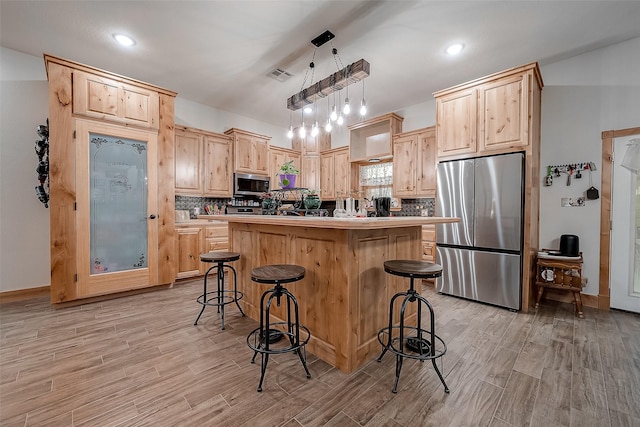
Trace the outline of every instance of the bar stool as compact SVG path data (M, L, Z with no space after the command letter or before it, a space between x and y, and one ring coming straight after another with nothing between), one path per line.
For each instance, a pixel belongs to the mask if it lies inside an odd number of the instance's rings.
M225 319L224 315L225 305L235 303L243 316L246 316L238 302L243 297L242 293L237 291L237 274L235 268L225 263L236 261L240 258L240 254L235 252L212 252L201 254L200 257L201 262L210 263L215 263L206 272L204 278L204 287L203 294L197 298L197 302L203 306L194 324L197 324L204 311L207 306L213 306L217 307L217 312L221 314L221 329L225 330ZM207 291L207 280L209 273L216 268L217 278L217 289L213 291ZM233 289L225 289L224 278L224 268L230 269L233 273Z
M252 281L264 284L271 284L276 285L262 294L260 304L260 322L259 327L252 331L247 337L247 345L255 352L250 363L255 363L255 358L259 352L261 356L261 376L257 391L261 392L267 366L270 354L282 354L292 352L298 355L306 373L307 378L311 377L306 362L306 351L304 347L308 342L311 335L308 329L299 323L299 314L297 301L293 294L281 284L295 282L304 278L306 270L302 266L283 264L277 265L267 265L255 268L251 272ZM276 306L280 306L282 297L286 298L286 321L271 321L271 308L274 298L276 301ZM285 343L278 343L282 338L286 338ZM294 312L292 317L292 307Z
M396 355L396 368L394 385L392 391L397 394L397 387L404 357L422 361L431 360L434 368L444 387L444 392L449 393L449 389L441 373L436 364L436 359L442 357L446 352L446 345L442 339L435 334L435 318L433 308L429 302L415 290L414 279L428 279L440 277L443 269L440 265L424 261L408 260L390 260L384 262L384 271L390 274L410 278L410 286L407 291L397 293L391 298L389 314L389 325L378 332L378 340L383 348L377 360L379 363L388 350ZM405 313L408 303L417 303L417 321L416 326L405 325ZM393 326L394 310L394 302L401 297L399 326ZM430 324L426 330L422 325L422 310L424 305L429 310Z

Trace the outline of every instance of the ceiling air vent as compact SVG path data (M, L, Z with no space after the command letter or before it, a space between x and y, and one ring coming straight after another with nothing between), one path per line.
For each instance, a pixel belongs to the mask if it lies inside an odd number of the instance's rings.
M287 80L291 77L292 77L292 74L286 71L279 68L275 68L275 69L268 73L268 76L278 81L283 82Z

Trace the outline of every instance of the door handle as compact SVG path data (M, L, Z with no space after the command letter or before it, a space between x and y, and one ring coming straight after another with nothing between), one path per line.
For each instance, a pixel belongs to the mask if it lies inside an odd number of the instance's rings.
M157 218L155 214L151 214L149 217L149 219L155 219Z

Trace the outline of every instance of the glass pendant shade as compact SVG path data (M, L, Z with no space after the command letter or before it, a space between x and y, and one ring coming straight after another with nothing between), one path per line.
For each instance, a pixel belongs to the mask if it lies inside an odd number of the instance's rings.
M299 129L299 134L300 138L305 138L306 136L306 129L303 121Z
M311 131L311 136L314 137L318 135L319 131L318 124L316 120L313 125Z
M367 108L366 103L364 98L363 97L361 104L360 110L360 114L361 116L365 116L367 112Z
M334 105L331 112L330 117L330 118L332 121L336 121L338 117L337 111L337 107Z
M344 122L344 118L342 114L342 113L338 116L337 120L337 124L340 125L342 125Z
M349 98L345 98L345 103L343 109L344 116L345 115L349 115L351 110L349 100Z
M332 129L331 120L329 119L328 118L325 127L325 131L329 133Z
M290 139L292 139L294 134L293 132L293 128L294 127L290 126L288 131L287 133L287 137Z

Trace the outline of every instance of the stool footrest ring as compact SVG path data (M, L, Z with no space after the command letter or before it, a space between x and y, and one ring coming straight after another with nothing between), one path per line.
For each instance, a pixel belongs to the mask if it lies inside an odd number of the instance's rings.
M236 302L243 298L243 293L238 291L230 290L225 290L220 291L223 294L220 298L218 295L218 291L213 291L207 292L205 301L205 295L201 295L197 297L197 303L202 305L213 306L219 306L231 304ZM214 300L218 302L210 302ZM214 295L210 297L209 295ZM218 300L222 299L222 301Z
M286 338L282 341L287 344L283 346L281 345L276 346L267 350L265 347L266 342L261 328L257 328L250 332L246 340L248 347L256 352L266 354L281 354L298 351L308 343L311 335L307 327L299 324L299 328L301 333L300 341L296 343L296 338L294 333L289 332L278 329L269 329L269 344L275 344L283 338ZM277 331L280 335L280 338L275 341L272 341L273 331ZM270 323L270 326L281 325L287 325L287 322L277 322L273 323ZM303 335L305 339L301 339Z
M419 341L418 334L418 328L414 326L404 326L402 347L399 337L392 338L389 342L389 328L385 327L378 332L378 340L383 348L395 354L400 356L418 360L429 360L441 357L446 353L447 349L446 344L439 336L435 335L435 344L430 342L427 338L430 337L430 331L419 329L422 333L422 337ZM418 342L429 349L428 352L420 353L420 349ZM399 336L400 326L394 326L391 331L398 331Z

